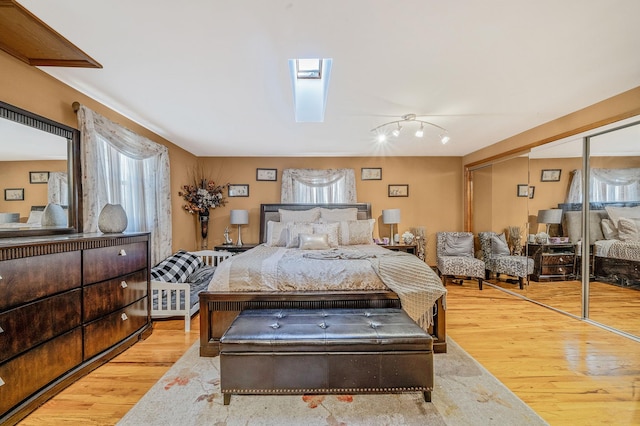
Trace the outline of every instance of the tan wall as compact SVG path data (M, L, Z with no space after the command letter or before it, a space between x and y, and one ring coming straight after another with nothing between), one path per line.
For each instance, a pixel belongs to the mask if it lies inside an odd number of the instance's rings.
M27 219L31 210L31 206L43 206L47 204L48 194L48 184L30 184L29 171L67 172L67 161L15 161L13 162L0 162L0 182L2 182L2 193L0 201L0 212L20 213L21 218ZM4 188L24 188L24 201L4 201Z
M143 127L57 80L36 68L27 65L0 51L0 69L4 78L0 78L0 100L77 129L77 118L71 106L74 101L78 101L114 121L156 142L168 146L171 166L171 182L172 194L177 194L178 188L187 178L188 172L196 166L197 157ZM173 223L173 245L174 249L188 244L193 233L191 221L180 213L181 200L177 197L172 197ZM100 70L87 70L87 72L100 72Z
M280 202L281 177L283 168L313 168L317 169L340 168L355 168L358 201L371 203L373 217L377 219L375 236L388 236L389 225L381 225L381 210L391 208L401 208L401 222L398 228L400 234L412 226L425 226L427 235L427 262L435 264L435 232L460 230L462 225L461 164L461 157L398 157L382 158L376 157L284 158L261 157L255 158L226 157L222 158L201 158L204 169L212 171L210 178L222 183L248 184L250 196L229 198L226 206L211 211L209 245L222 244L224 227L229 226L229 210L234 209L246 209L250 211L249 225L243 227L243 242L257 242L259 238L259 204ZM382 167L382 181L361 181L360 176L360 167ZM278 182L256 181L256 168L278 168ZM388 197L388 184L409 184L409 197ZM236 228L230 226L232 240L237 240ZM191 218L194 228L192 246L195 242L196 217ZM186 212L180 212L185 216L191 216Z

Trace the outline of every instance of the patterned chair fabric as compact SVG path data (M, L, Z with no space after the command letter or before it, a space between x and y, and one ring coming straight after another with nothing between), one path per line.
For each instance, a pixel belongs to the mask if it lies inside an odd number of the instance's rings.
M492 254L491 237L499 235L494 232L481 232L478 234L480 242L483 258L485 264L486 272L485 278L488 279L490 272L495 273L497 277L502 274L518 277L520 290L524 288L524 278L533 273L534 265L533 259L525 256L499 255L497 256Z
M476 278L478 280L479 288L482 291L482 285L485 274L485 265L483 261L474 257L473 234L468 232L438 232L436 244L437 265L438 271L442 277L443 285L446 285L447 278L460 277ZM471 244L466 248L468 251L466 256L454 256L446 255L446 242L448 237L458 238L459 237L469 237Z

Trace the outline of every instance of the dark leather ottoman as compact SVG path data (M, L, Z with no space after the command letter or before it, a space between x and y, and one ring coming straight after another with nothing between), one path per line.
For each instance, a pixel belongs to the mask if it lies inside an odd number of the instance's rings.
M224 405L229 404L231 394L311 394L390 393L422 391L425 401L430 402L433 385L433 338L418 326L402 309L390 308L369 309L271 309L242 311L220 340L221 391L224 395Z

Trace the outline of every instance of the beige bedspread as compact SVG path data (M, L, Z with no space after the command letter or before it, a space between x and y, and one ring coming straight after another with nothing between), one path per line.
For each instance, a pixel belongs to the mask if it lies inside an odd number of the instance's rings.
M432 308L436 300L445 294L446 290L433 270L416 256L405 253L392 251L373 245L345 246L329 250L302 250L260 246L226 260L218 267L208 288L209 291L237 292L248 291L284 291L381 290L389 288L399 296L404 310L420 325L426 329L432 322Z

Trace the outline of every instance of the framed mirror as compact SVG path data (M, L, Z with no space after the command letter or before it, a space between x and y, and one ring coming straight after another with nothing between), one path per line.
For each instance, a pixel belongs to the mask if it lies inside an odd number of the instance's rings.
M0 238L27 236L50 235L81 232L80 146L80 134L78 130L6 103L0 101L0 184L2 191L10 196L0 198Z

